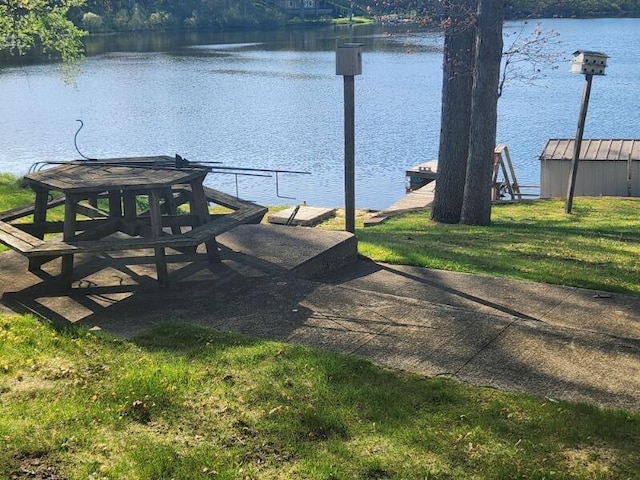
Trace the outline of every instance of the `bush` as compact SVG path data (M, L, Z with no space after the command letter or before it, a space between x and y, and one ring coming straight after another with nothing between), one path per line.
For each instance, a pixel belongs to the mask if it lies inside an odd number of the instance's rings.
M128 26L128 30L136 31L145 30L148 25L147 17L142 9L137 5L134 8L132 13L129 19Z
M99 32L104 31L104 24L101 16L96 14L92 12L88 12L83 14L81 21L82 28L90 32Z
M161 10L152 13L149 18L149 23L152 29L165 29L173 27L175 24L175 19L173 15L167 11Z

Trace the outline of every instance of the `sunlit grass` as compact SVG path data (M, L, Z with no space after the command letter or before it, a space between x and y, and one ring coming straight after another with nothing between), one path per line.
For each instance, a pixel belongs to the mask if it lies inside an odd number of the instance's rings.
M30 189L21 187L18 180L15 176L10 174L0 173L0 211L8 210L14 207L32 202L34 197L33 193Z
M361 16L353 16L351 19L347 17L333 19L332 23L338 25L361 24L371 24L375 23L375 19L371 17Z
M0 314L0 478L20 478L28 472L34 478L102 479L297 478L319 479L530 478L635 478L640 465L640 414L504 393L491 389L476 388L444 378L428 379L376 367L363 360L301 347L259 340L188 325L165 323L131 342L73 328L61 332L29 316ZM377 260L637 292L638 277L640 201L626 199L577 199L572 217L564 215L562 202L542 201L494 207L492 227L470 227L432 224L425 212L396 217L381 226L364 229L360 218L357 224L361 252ZM0 197L4 209L30 202L30 191L19 189L11 176L1 176ZM344 219L339 216L328 224L341 229ZM169 313L158 322L172 321Z
M27 468L71 479L102 478L108 479L289 478L327 479L376 478L633 478L640 463L640 415L477 388L444 378L428 379L378 368L363 360L275 342L262 341L185 324L165 324L130 342L83 330L57 331L29 316L0 316L0 439L0 478L11 478Z
M564 214L564 202L557 200L544 200L494 205L492 212L492 224L487 227L437 224L429 220L429 211L410 213L391 218L384 224L367 228L358 228L359 248L360 253L377 261L413 265L447 270L503 276L549 283L615 291L640 293L640 199L616 198L577 198L571 215Z

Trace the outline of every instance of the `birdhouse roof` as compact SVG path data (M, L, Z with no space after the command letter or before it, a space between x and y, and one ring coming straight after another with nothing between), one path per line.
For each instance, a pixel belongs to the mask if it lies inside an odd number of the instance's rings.
M576 56L581 54L590 56L594 56L606 58L609 58L606 54L599 52L587 50L578 50L572 54Z

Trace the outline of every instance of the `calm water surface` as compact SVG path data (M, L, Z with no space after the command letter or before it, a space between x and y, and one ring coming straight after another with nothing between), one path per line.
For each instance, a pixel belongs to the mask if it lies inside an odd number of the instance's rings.
M427 30L409 32L377 27L334 27L301 32L248 32L225 35L129 35L89 38L88 57L69 84L55 64L0 67L0 90L2 146L0 153L0 170L22 175L35 161L76 159L73 138L81 118L85 125L77 140L81 152L94 158L178 153L194 161L221 161L226 166L312 171L312 176L281 175L279 179L280 195L296 199L277 198L274 178L240 177L238 183L239 196L265 204L292 204L304 202L318 206L343 205L343 79L335 75L335 39L360 41L365 44L363 75L356 77L356 206L382 209L404 194L406 168L437 157L440 108L442 37ZM574 137L584 79L569 73L571 53L578 49L599 50L611 56L607 76L595 78L584 137L640 137L640 19L554 20L542 20L542 29L558 31L560 66L535 84L509 84L499 104L498 142L509 145L520 184L539 184L539 155L549 137ZM235 177L213 172L208 177L209 186L236 194ZM508 23L504 31L508 38L518 31L532 29L534 24Z

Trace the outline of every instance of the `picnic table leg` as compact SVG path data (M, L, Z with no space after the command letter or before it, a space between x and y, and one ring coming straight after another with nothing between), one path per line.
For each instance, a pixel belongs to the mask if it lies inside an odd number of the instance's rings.
M48 189L38 188L35 192L35 196L34 215L33 220L34 224L41 228L46 222L46 216L48 204ZM44 236L44 229L39 230L33 235L43 240Z
M34 225L40 226L44 226L46 222L46 216L48 204L48 190L43 188L36 188L35 193L34 215L33 219ZM41 267L45 260L46 259L35 257L29 257L28 271L33 272L39 271ZM35 237L42 239L44 238L44 228L33 233Z
M109 216L113 218L122 217L122 211L121 194L119 190L109 190L108 192L109 212Z
M198 216L201 225L202 225L210 221L207 201L202 184L203 178L191 180L190 184L193 198L192 197L191 208L193 213ZM218 246L214 236L205 241L207 256L210 263L215 263L220 262L220 258L218 250Z
M75 237L77 205L78 199L71 195L67 195L65 202L64 222L63 231L63 239L65 242L70 241ZM73 278L73 270L74 254L66 254L62 256L61 282L64 289L71 289Z
M166 212L168 215L175 216L177 215L177 207L172 188L170 187L164 191L164 203ZM180 226L175 225L171 227L172 233L174 235L178 235L182 233Z
M151 189L149 196L149 204L151 224L152 233L153 237L160 237L162 233L162 223L160 201L160 195L157 189ZM164 247L154 247L157 274L158 282L162 285L168 285L169 281L167 265Z
M136 198L135 193L127 191L123 191L124 216L125 220L132 221L136 219ZM149 199L151 202L151 197Z

